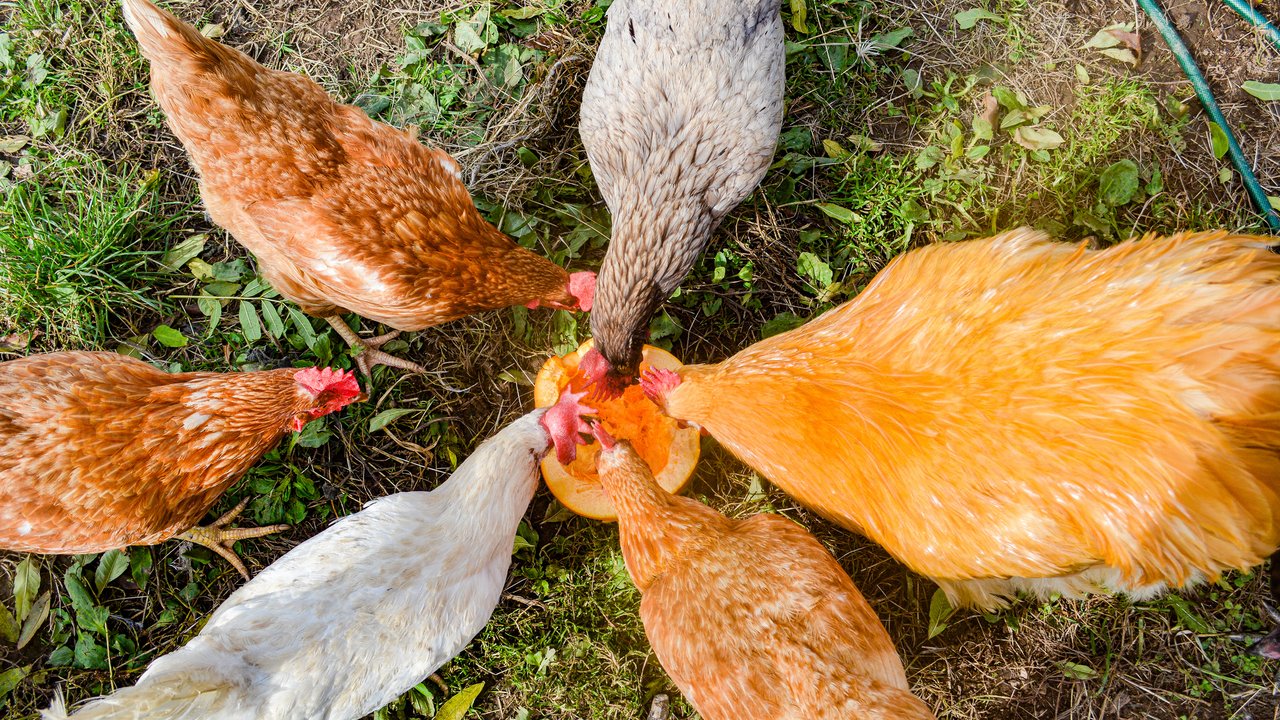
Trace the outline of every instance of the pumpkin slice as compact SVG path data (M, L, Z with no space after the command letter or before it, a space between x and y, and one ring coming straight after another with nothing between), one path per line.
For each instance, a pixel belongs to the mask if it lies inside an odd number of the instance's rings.
M696 466L700 451L699 432L694 428L682 428L644 395L640 385L631 385L618 399L588 401L607 432L615 438L628 440L651 468L659 484L671 493L678 493L686 487ZM615 510L596 473L596 460L601 448L594 440L589 444L578 448L576 459L567 466L559 463L554 453L548 454L541 464L543 477L554 496L566 507L576 513L590 518L607 521L617 520ZM549 407L557 402L562 391L572 383L580 390L585 380L578 371L579 360L593 347L593 340L587 340L575 351L563 356L548 359L537 375L534 386L535 407ZM675 370L683 365L678 359L662 349L647 345L642 350L641 372L653 367Z

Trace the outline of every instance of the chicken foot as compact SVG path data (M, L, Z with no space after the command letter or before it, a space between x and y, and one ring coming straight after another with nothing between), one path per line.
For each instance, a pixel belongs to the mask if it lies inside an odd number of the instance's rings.
M287 530L290 526L286 524L279 524L256 528L229 528L225 527L240 515L248 504L249 498L244 498L232 509L207 526L197 526L178 535L174 539L189 541L207 548L224 558L230 564L247 580L250 576L246 567L232 549L233 543L239 540L260 537Z
M414 373L422 374L426 372L425 368L417 364L381 351L380 346L400 335L398 330L368 339L361 338L340 316L335 315L324 318L351 347L361 349L356 359L357 366L365 376L371 377L372 366L383 365L404 369Z
M1263 605L1269 620L1276 626L1265 636L1252 635L1231 635L1232 640L1252 642L1247 651L1261 657L1273 659L1280 659L1280 612L1270 604L1264 602ZM1270 557L1269 578L1269 586L1272 603L1280 603L1280 552L1276 552Z

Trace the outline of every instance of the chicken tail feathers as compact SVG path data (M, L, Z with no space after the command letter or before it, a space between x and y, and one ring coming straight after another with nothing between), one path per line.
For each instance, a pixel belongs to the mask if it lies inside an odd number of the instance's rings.
M225 688L215 688L204 682L195 682L192 678L179 675L166 682L149 683L145 681L135 686L121 689L111 695L95 699L68 715L60 690L49 708L41 712L41 720L198 720L212 717L227 704L230 698Z
M215 45L189 25L181 21L149 0L122 0L124 18L137 39L143 54L153 63L168 64L196 56L206 56L212 54L211 49Z

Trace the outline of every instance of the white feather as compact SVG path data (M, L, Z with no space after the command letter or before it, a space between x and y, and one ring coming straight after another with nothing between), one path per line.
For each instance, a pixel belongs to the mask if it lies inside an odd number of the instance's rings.
M536 488L539 460L549 448L539 409L516 421L481 446L435 491L402 493L379 499L287 553L228 598L187 646L154 661L135 686L90 703L72 716L78 720L170 720L189 717L210 720L340 720L364 717L404 693L461 651L488 621L505 585L516 528ZM56 705L45 718L65 717Z

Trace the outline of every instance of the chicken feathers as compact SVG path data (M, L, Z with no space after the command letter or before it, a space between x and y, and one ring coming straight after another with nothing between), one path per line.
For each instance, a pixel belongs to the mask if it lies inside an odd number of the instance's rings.
M1266 250L1273 239L1217 231L1135 239L1101 251L1051 241L1038 231L1016 230L990 239L925 247L894 259L859 297L788 333L769 338L716 365L684 367L672 380L651 379L650 388L674 417L695 423L794 497L832 520L870 537L911 568L939 582L953 602L992 609L1021 590L1041 596L1119 590L1140 597L1263 562L1280 543L1280 257Z
M0 548L22 552L68 554L101 552L130 545L150 545L169 539L195 525L231 485L292 429L362 398L353 378L338 371L293 368L245 373L167 373L127 356L102 351L40 354L0 364Z
M616 0L608 9L608 25L591 70L582 100L580 131L595 179L613 215L613 234L599 278L598 299L590 321L600 351L619 373L634 374L651 315L688 273L722 217L745 198L762 179L773 155L782 119L785 58L779 0Z
M910 693L903 667L883 626L843 569L817 540L793 522L776 515L759 515L735 521L694 500L671 495L658 485L649 469L628 443L619 443L600 454L600 477L618 512L620 542L628 571L643 596L640 611L648 639L666 672L706 720L933 720L928 708Z
M485 442L441 485L431 492L405 492L378 499L290 551L230 596L212 615L199 634L180 649L156 659L135 685L91 702L70 716L77 720L175 720L194 716L211 720L354 720L374 711L404 693L461 651L489 620L505 585L516 528L538 485L538 461L552 446L542 420L547 410L537 410L517 420ZM43 714L46 720L66 718L65 711L58 705Z
M151 89L199 173L201 193L211 217L255 255L271 285L314 317L331 317L349 311L400 330L417 330L486 310L525 304L539 304L568 309L591 308L571 291L570 275L557 265L517 245L481 217L461 180L460 166L444 151L425 148L404 132L370 119L360 108L335 103L318 84L300 75L266 69L244 54L208 39L147 0L123 0L125 16L151 66Z

